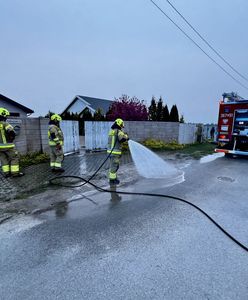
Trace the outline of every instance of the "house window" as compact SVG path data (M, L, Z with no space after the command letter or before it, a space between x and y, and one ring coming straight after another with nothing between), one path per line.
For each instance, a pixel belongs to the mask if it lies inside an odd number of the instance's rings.
M10 112L10 116L13 117L19 117L20 115L20 113L18 113Z

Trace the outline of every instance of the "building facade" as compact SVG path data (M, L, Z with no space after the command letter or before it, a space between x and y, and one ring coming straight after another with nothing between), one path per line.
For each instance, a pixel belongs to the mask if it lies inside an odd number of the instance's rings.
M19 117L23 118L27 117L33 113L35 112L31 109L9 98L1 94L0 95L0 107L6 108L10 113L10 116L13 117Z
M68 113L80 115L84 112L85 109L87 109L91 112L92 116L96 111L97 109L101 109L101 110L104 116L107 112L113 101L105 99L96 98L85 96L76 95L74 98L71 102L62 113L62 115Z

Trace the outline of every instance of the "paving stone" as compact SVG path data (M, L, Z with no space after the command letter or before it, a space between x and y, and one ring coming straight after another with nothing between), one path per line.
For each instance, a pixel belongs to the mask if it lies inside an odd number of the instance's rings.
M25 176L18 178L5 178L0 172L0 201L8 201L22 196L26 193L34 193L39 191L49 185L49 180L55 177L56 175L50 171L49 163L42 163L44 164L35 165L28 167L24 169ZM65 157L63 164L65 171L62 176L74 175L72 176L82 176L88 179L95 172L106 158L106 152L102 152L98 153L86 153L74 155L69 156ZM98 175L94 179L99 179L104 177L102 176L107 176L108 163L107 161L101 169ZM132 161L131 157L129 153L122 155L121 164L126 164Z

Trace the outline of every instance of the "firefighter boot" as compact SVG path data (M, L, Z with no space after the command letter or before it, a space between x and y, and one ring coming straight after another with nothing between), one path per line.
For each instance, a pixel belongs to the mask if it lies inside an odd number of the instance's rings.
M18 173L11 174L11 177L14 178L21 177L25 175L24 173L20 172Z
M62 168L56 168L52 171L56 173L62 173L66 171Z
M119 179L116 178L116 179L109 180L110 185L118 185L120 183Z

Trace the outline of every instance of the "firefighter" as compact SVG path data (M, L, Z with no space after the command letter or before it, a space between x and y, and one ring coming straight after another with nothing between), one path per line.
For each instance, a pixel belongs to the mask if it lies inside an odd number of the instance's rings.
M216 127L212 127L210 131L210 135L212 140L214 140L215 128Z
M62 130L60 128L60 121L63 121L62 120L61 116L57 114L53 114L50 118L48 131L48 135L50 150L50 163L51 171L61 173L65 171L62 167L62 162L64 158L63 150L62 145L63 147L64 138Z
M0 159L2 167L2 170L5 177L19 177L25 175L19 171L19 157L18 153L15 149L15 144L13 143L16 135L13 127L7 122L6 123L7 118L10 114L8 110L4 108L0 108Z
M122 143L129 140L128 136L127 134L123 132L124 124L123 120L119 118L115 120L115 121L111 127L111 130L109 131L108 138L108 146L107 153L111 153L110 156L110 164L108 178L109 176L109 181L110 185L116 185L120 183L120 182L117 178L117 172L119 168L119 165L122 152L121 147L122 149Z
M196 130L197 141L198 143L202 143L203 141L203 129L202 124L197 124L197 132Z

